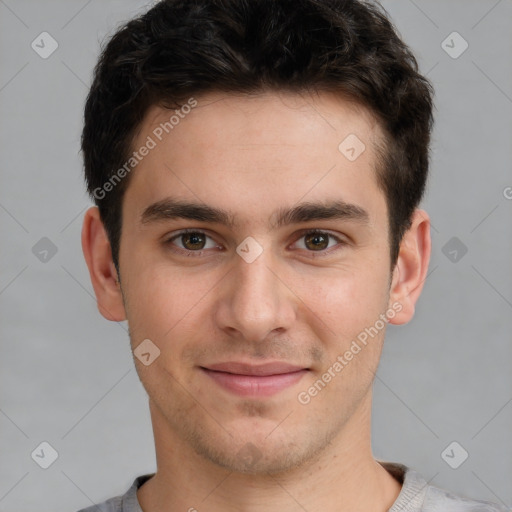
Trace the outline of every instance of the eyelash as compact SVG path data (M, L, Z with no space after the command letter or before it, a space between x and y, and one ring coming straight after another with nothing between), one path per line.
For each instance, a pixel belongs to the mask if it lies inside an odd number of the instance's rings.
M213 238L205 232L199 229L185 229L176 234L164 241L164 244L170 246L170 250L181 255L196 257L203 255L203 253L208 251L210 249L206 249L195 251L178 248L173 247L173 241L181 236L189 233L200 234L204 235L209 238ZM317 229L310 229L308 230L302 231L296 241L309 235L315 235L317 234L326 236L330 239L334 239L336 241L342 246L347 245L347 242L343 240L339 237L328 232ZM318 251L307 251L313 258L328 256L335 251L341 249L341 247L337 249L330 248Z

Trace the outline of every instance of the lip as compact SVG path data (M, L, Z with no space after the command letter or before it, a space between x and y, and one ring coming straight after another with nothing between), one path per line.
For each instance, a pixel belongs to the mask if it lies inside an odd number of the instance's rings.
M253 365L240 362L227 362L208 365L206 369L234 374L252 376L266 376L282 374L294 372L305 369L304 367L300 366L292 365L288 363L276 361L258 365Z
M281 362L273 362L260 365L251 365L246 363L236 362L227 362L225 363L212 364L207 367L200 367L201 371L223 388L231 392L240 396L265 397L271 396L297 383L309 370L303 367Z

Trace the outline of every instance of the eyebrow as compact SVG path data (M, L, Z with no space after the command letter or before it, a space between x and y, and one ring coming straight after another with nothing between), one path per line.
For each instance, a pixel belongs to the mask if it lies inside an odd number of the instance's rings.
M320 202L304 202L290 208L280 208L273 213L269 224L271 229L276 229L288 225L310 221L336 219L351 221L368 225L370 218L368 212L360 206L340 200ZM180 200L169 197L152 204L145 208L140 217L140 222L145 225L169 220L182 219L199 221L224 225L231 229L238 228L240 224L232 212L203 204Z

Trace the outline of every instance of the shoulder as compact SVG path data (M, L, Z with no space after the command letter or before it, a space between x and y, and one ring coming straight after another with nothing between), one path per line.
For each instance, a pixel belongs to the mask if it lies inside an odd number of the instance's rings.
M402 484L402 489L397 499L388 512L512 512L506 507L499 504L486 501L472 499L458 495L443 489L428 484L421 474L406 466L399 463L379 461L380 464Z
M139 476L134 480L130 488L122 495L116 496L98 504L94 504L89 507L80 510L77 512L142 512L137 497L137 490L148 480L155 474L153 473Z
M122 512L122 502L123 496L117 496L112 498L111 498L104 502L80 510L77 512Z
M446 490L432 486L428 486L424 499L422 512L510 512L507 508L499 504L486 501L469 499L452 493Z

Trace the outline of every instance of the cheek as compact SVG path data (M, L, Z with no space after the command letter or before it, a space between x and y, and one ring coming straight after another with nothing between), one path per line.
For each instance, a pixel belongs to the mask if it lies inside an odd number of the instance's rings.
M166 347L169 340L173 339L173 347L177 347L178 340L186 340L188 332L192 333L201 329L201 324L206 324L207 318L204 310L211 299L211 294L215 292L215 285L218 280L212 274L194 272L189 269L181 271L177 268L155 263L151 265L146 265L138 272L134 271L130 280L128 293L130 298L129 321L133 331L139 338L143 336L154 340L159 346Z
M385 310L387 306L387 279L384 275L358 268L332 268L327 272L299 276L295 283L294 290L306 306L305 311L309 310L312 317L316 317L318 322L323 325L325 330L336 337L346 338L355 335L362 329L373 324Z
M323 403L338 403L345 412L350 402L356 403L365 393L373 380L380 358L387 323L379 317L387 310L387 299L375 282L362 282L355 274L352 279L331 280L328 286L318 286L310 296L309 306L315 313L313 317L319 327L317 335L319 341L323 346L325 357L316 377L321 380L320 389L326 384L326 393L322 392L323 399L318 401L318 407Z

